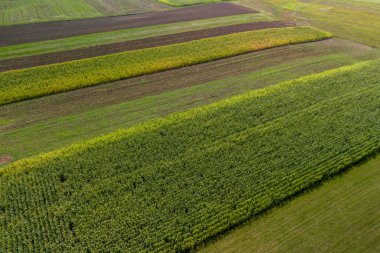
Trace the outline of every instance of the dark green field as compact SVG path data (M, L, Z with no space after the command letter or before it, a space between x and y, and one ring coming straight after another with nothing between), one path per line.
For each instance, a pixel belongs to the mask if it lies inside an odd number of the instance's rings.
M322 73L252 92L162 120L158 120L81 144L16 163L5 169L0 177L1 185L0 192L4 199L0 222L7 232L1 236L3 249L13 251L18 248L26 250L34 246L41 250L73 252L84 251L155 251L174 251L190 249L201 242L255 215L317 182L378 151L380 145L379 110L380 92L378 83L380 66L380 61L372 61ZM34 236L27 240L30 230L35 231ZM41 238L42 233L49 233L51 237ZM365 76L366 86L359 83Z

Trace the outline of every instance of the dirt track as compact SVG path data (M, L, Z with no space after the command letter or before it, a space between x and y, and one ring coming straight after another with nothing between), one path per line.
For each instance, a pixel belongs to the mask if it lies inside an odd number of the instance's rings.
M139 27L163 24L209 18L240 14L253 13L257 11L230 3L225 2L205 5L198 5L166 11L122 16L96 18L68 21L64 21L43 23L11 26L0 27L0 46L17 44L76 36L87 34L102 32Z
M193 40L218 36L240 32L270 28L294 26L294 23L290 21L272 21L268 22L259 22L227 26L195 31L187 32L176 34L155 37L136 40L118 43L114 43L72 50L57 52L43 54L31 56L15 58L0 61L0 72L14 69L18 69L50 64L86 58L108 54L139 49L166 45L190 41Z

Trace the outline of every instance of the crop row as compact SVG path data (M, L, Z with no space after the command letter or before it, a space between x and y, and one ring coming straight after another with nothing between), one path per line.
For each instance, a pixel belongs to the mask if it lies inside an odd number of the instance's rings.
M368 62L323 73L252 92L204 107L151 122L48 154L18 162L5 168L0 175L0 252L170 252L186 250L272 206L284 199L345 168L355 162L379 150L380 146L380 113L379 109L380 93L380 61Z
M26 99L104 83L132 77L200 63L262 49L291 44L320 40L330 37L330 34L308 27L293 27L291 28L278 28L239 33L177 44L114 54L69 62L0 73L0 105L15 102Z

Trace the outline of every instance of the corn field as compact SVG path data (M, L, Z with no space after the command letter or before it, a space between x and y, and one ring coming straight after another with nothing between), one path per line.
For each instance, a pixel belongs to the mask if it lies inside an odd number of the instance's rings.
M153 121L125 130L43 155L17 162L0 171L0 252L179 252L194 248L198 244L276 205L283 200L344 169L367 156L380 151L380 61L362 63L318 74L248 93L207 106Z

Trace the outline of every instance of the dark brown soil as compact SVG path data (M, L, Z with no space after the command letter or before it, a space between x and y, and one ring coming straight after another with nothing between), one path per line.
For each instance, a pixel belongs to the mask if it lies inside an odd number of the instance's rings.
M42 23L10 26L0 27L0 46L11 45L38 41L55 39L94 33L155 25L194 20L232 15L253 13L257 11L231 3L223 2L214 4L198 5L166 11L140 14L109 17L94 18L77 20Z
M247 31L264 29L269 28L293 26L295 23L288 21L272 21L268 22L259 22L235 25L214 28L202 30L155 37L117 43L107 44L72 50L49 53L31 56L14 58L0 61L0 71L4 71L31 67L56 63L80 59L120 52L172 44L190 41L198 39L214 37L229 34Z

